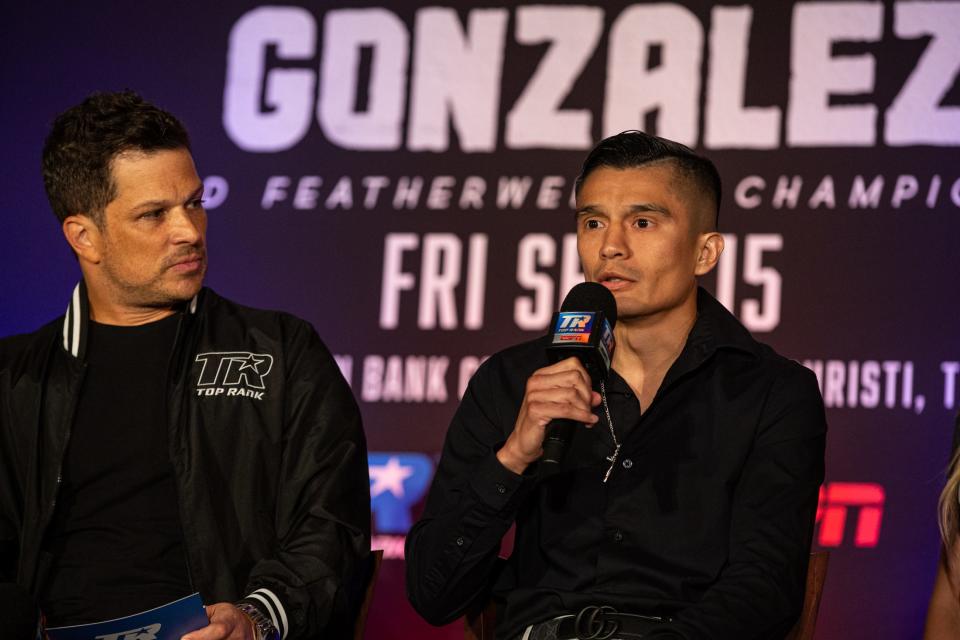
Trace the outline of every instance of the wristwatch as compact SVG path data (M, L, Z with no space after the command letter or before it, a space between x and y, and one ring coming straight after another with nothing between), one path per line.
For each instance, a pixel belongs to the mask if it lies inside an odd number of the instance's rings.
M237 609L244 613L253 623L256 636L256 640L280 640L280 635L278 630L273 624L271 620L267 617L255 606L249 603L244 602L239 604L235 605Z

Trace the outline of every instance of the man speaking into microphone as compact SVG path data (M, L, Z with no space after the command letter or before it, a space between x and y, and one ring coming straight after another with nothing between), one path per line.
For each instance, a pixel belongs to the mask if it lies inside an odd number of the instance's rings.
M558 357L558 317L549 336L504 350L488 359L476 373L451 424L425 511L407 538L408 595L415 608L431 623L444 624L493 597L498 605L497 638L531 640L577 638L784 638L800 612L819 486L823 479L826 423L815 375L759 342L696 281L715 267L724 246L716 227L722 190L715 165L682 145L634 130L602 140L586 157L576 187L578 249L586 281L604 286L616 301L610 367L584 367L585 356ZM506 564L497 560L501 539L516 524L514 550ZM603 308L577 308L591 303L568 299L563 311L610 316ZM560 429L561 454L543 453Z

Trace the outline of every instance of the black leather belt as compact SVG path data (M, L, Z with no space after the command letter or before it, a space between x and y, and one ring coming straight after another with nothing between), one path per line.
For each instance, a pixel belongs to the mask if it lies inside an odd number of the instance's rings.
M562 616L531 626L525 637L532 639L541 637L550 638L554 637L558 640L612 640L641 638L660 625L671 622L672 618L623 613L617 612L612 606L587 606L576 614Z

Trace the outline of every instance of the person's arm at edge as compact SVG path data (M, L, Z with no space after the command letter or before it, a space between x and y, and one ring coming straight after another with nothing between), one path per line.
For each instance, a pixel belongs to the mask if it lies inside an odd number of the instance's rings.
M952 640L960 637L960 599L950 582L947 573L943 549L938 564L938 570L930 600L925 625L923 640ZM960 542L953 544L955 555L960 552Z
M351 391L329 351L309 324L296 320L285 328L292 334L286 345L287 368L284 373L287 384L285 439L276 509L279 547L273 556L261 559L252 567L241 603L251 604L274 623L283 639L316 638L330 625L349 625L355 600L362 594L362 562L370 552L370 507L367 451L359 410Z
M501 464L496 454L508 436L509 428L505 431L497 409L493 388L496 384L495 362L493 358L483 364L471 380L448 430L443 450L422 517L408 533L406 544L407 596L416 611L431 624L443 625L459 617L470 605L490 588L501 539L513 523L521 495L532 480L512 472ZM506 419L511 427L513 417Z
M22 496L17 478L17 470L14 440L13 425L4 421L7 416L6 407L1 404L4 398L0 397L0 587L5 593L18 589L26 599L30 597L26 589L17 584L17 570L20 548L20 531L16 523L18 510L17 503L22 504ZM5 360L2 348L10 342L5 339L0 341L0 389L6 389L10 383L6 378L10 373L3 364Z
M805 580L819 490L823 480L826 424L822 400L813 373L796 364L774 382L763 411L764 417L754 449L749 456L733 497L729 560L720 577L698 603L680 612L674 625L661 636L654 633L651 638L683 637L688 639L773 637L787 633L799 614L804 596Z

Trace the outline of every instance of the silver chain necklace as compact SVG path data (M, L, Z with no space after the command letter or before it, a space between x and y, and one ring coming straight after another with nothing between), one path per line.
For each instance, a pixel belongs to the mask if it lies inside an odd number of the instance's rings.
M600 385L602 403L607 421L610 434L612 438L615 447L613 453L605 458L611 463L605 474L603 479L603 483L607 482L616 464L621 447L621 445L616 436L609 408L605 391L605 385L602 379Z

